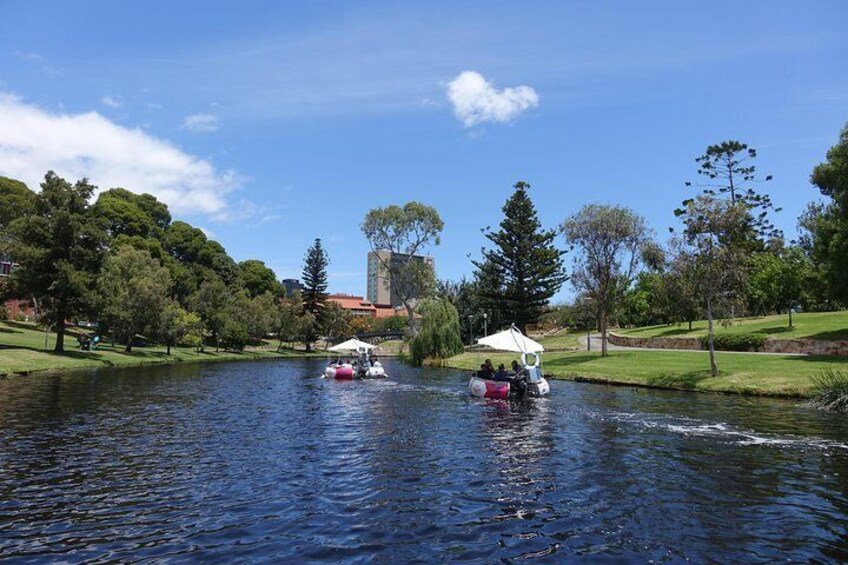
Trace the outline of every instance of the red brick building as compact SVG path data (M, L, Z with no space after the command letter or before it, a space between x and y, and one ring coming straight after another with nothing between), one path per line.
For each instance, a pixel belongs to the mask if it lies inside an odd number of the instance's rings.
M15 300L9 300L4 303L10 319L15 319L20 313L28 320L33 317L33 311L29 304L23 301ZM8 255L0 255L0 286L4 285L4 280L10 275L15 263Z
M355 316L372 317L370 318L380 319L400 314L400 313L390 306L377 306L366 300L361 296L357 296L339 293L340 294L332 294L327 297L328 301L335 302Z

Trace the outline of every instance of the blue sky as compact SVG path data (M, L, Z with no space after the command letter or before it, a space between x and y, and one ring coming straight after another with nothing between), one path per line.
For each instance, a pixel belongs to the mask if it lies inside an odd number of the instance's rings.
M0 174L19 177L33 185L49 166L70 177L86 174L103 189L115 186L156 194L170 205L175 215L205 229L237 259L261 258L282 277L299 276L305 250L314 237L323 238L331 256L331 291L364 294L367 245L358 226L369 208L416 199L437 207L446 223L441 246L434 249L439 277L455 279L472 272L469 260L485 242L479 228L497 223L514 181L527 180L545 226L553 227L588 202L622 203L644 215L662 239L675 221L671 210L690 193L682 183L695 177L694 159L710 144L734 137L759 149L758 170L775 176L769 187L775 202L784 208L776 222L792 235L799 212L817 195L807 178L848 119L848 5L844 2L454 2L247 2L202 2L0 2Z

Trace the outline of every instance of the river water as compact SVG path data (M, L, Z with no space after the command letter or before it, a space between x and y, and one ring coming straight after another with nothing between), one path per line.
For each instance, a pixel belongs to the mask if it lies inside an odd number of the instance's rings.
M787 401L671 392L554 381L550 397L515 405L471 399L465 394L466 376L456 370L420 370L389 362L390 380L341 383L317 378L324 364L316 360L304 360L142 368L0 378L0 559L27 561L108 562L151 560L226 562L246 561L375 563L558 562L574 559L602 562L699 562L848 561L848 420Z

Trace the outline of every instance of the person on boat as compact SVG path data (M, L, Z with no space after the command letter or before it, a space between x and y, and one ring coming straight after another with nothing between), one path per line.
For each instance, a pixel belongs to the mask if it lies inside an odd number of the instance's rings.
M485 359L485 365L487 369L491 374L495 374L495 370L493 365L491 359Z
M494 374L492 378L495 381L508 382L511 380L508 372L507 372L503 363L498 365L498 370Z
M484 363L485 364L481 364L480 369L477 374L478 378L485 379L491 380L493 376L493 373L488 365Z
M517 360L513 360L511 365L513 374L517 377L521 372L522 370Z

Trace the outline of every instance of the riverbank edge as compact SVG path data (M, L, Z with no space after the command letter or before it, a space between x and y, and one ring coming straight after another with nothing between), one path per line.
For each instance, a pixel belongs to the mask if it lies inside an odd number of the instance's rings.
M131 368L154 365L168 365L202 363L233 362L243 362L294 359L323 358L327 355L323 352L265 352L248 351L242 352L216 353L214 357L178 358L171 356L171 358L139 359L134 362L130 362L118 364L111 364L107 362L99 362L95 364L69 367L63 366L44 367L33 369L26 369L0 372L0 377L37 375L47 373L61 373L94 370Z
M682 387L644 383L621 380L611 377L573 373L563 374L555 374L546 372L544 376L549 379L569 381L612 386L622 386L649 389L685 392L730 395L738 395L756 397L764 397L809 400L812 396L812 392L804 393L793 391L746 389L727 388L707 389L695 387ZM470 370L456 363L452 364L450 359L445 359L442 367L471 372Z

